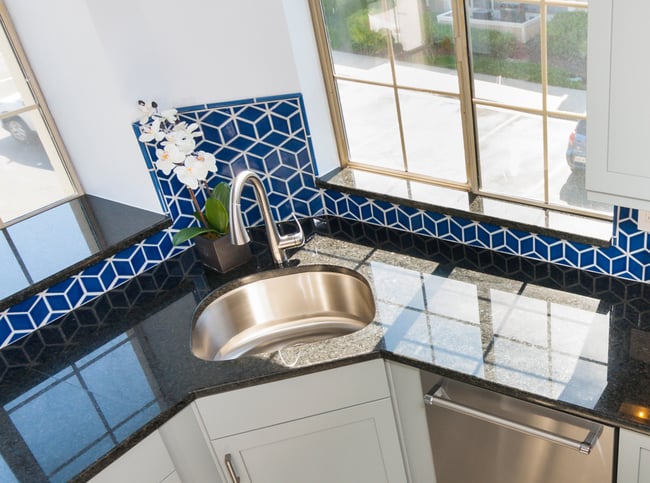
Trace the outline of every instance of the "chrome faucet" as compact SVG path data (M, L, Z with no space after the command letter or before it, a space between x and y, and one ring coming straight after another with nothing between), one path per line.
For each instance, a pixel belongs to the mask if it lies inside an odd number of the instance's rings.
M263 183L257 174L249 170L244 170L235 177L232 183L229 206L230 230L231 242L236 245L242 245L248 243L250 239L243 222L241 210L241 197L244 186L249 181L254 189L255 195L265 224L269 248L275 265L281 266L288 262L285 249L302 246L305 241L304 231L298 222L299 231L286 235L280 235L272 215L268 199ZM294 213L294 219L298 221Z

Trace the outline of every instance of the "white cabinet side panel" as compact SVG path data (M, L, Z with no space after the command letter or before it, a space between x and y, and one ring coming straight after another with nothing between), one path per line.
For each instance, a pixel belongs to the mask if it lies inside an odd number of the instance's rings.
M436 482L432 453L426 415L426 409L423 398L424 394L420 377L419 369L390 361L386 361L392 397L402 444L402 451L408 470L410 481L415 482Z
M171 475L174 471L173 463L165 445L158 431L150 435L106 468L91 480L92 483L156 483L161 482Z
M215 483L223 483L218 473L209 443L204 436L192 407L188 406L161 427L159 431L176 469L177 474L181 481L190 482Z

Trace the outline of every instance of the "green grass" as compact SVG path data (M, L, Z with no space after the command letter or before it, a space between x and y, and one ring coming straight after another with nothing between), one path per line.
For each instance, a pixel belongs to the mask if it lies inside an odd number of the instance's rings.
M516 60L504 59L499 59L492 57L479 55L475 55L473 59L473 72L480 74L484 74L497 76L500 75L507 78L521 80L536 83L541 83L541 69L539 64ZM566 70L550 66L548 68L548 79L549 85L577 89L586 89L585 81L573 79L574 75ZM453 55L445 55L441 56L431 56L429 59L430 64L435 66L447 68L455 68L456 64L456 57Z

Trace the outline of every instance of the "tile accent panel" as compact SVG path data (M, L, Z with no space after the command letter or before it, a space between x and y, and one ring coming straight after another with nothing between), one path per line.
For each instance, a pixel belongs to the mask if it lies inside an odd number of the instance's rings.
M287 220L294 211L299 217L327 214L420 234L589 271L633 280L650 281L650 241L647 233L637 230L638 211L621 207L615 209L612 247L601 248L423 210L360 197L331 190L319 190L315 184L316 170L311 149L311 142L301 94L289 95L187 107L178 110L185 120L199 123L204 136L197 148L216 154L218 171L209 182L213 185L220 181L228 181L241 170L249 168L260 174L267 189L276 220ZM173 226L83 271L58 285L0 313L0 347L10 344L146 270L192 246L172 247L171 236L176 230L194 223L193 208L187 191L176 179L155 171L153 164L155 146L141 144L141 150L164 210L173 218ZM262 221L249 187L244 193L242 207L246 222L252 226Z

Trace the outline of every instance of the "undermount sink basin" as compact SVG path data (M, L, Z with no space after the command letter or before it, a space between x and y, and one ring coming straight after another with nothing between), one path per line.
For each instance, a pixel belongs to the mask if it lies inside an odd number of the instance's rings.
M246 355L278 350L291 346L330 338L355 332L366 326L374 319L375 311L374 297L366 279L356 272L342 267L327 265L307 265L273 270L241 278L225 285L211 294L199 304L193 316L191 340L191 350L196 357L206 360L215 361L234 359Z

